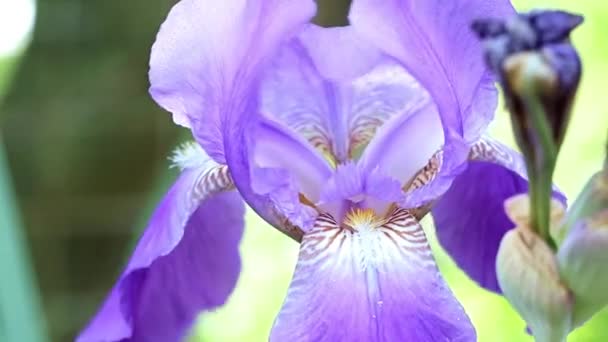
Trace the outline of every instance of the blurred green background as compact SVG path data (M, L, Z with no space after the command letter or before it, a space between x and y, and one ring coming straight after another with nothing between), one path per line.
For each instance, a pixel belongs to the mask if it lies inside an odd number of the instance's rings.
M147 215L177 174L167 169L166 155L188 134L172 124L170 116L155 105L147 94L147 67L149 50L157 30L173 2L168 0L50 0L38 1L32 41L25 53L19 44L10 49L3 49L10 37L27 32L16 28L29 23L29 17L16 15L26 0L0 0L0 178L5 154L12 180L4 185L0 181L0 341L25 341L69 341L93 314L118 275L133 242L147 219ZM520 11L535 8L561 8L586 15L585 24L574 32L573 39L583 58L584 72L572 122L559 160L556 182L573 200L588 176L602 165L608 122L608 97L604 94L608 77L608 2L596 0L518 0L513 2ZM213 342L264 341L283 300L297 257L298 245L268 226L250 212L246 232L242 243L243 271L236 290L225 307L201 318L194 332L194 339ZM460 272L438 246L433 245L441 269L476 325L480 342L532 341L524 332L525 325L502 298L482 290ZM608 341L608 309L572 334L569 341L590 342ZM512 139L507 115L501 110L491 128L495 136L512 144ZM346 1L323 1L327 8L318 19L324 22L339 22ZM432 236L432 220L425 219L425 227Z

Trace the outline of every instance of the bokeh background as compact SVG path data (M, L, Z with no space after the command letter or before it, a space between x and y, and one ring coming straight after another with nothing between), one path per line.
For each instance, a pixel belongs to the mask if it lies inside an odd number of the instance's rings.
M95 311L118 275L148 215L176 175L165 158L178 143L188 138L188 133L173 124L168 114L157 107L147 94L147 70L149 51L157 30L174 0L40 0L34 5L34 0L0 0L0 342L70 341ZM584 74L571 125L559 161L555 182L573 199L589 175L601 167L608 124L608 23L608 2L596 0L517 0L513 3L521 10L553 7L584 14L587 21L573 35L574 44L579 48L584 64ZM251 212L247 216L248 225L242 242L243 272L236 290L225 307L202 317L193 332L192 341L264 341L285 294L296 260L298 245L265 224ZM524 332L525 326L504 299L481 289L460 272L438 246L433 244L440 268L474 322L481 342L532 341ZM586 342L608 341L608 309L572 334L569 341ZM324 9L316 20L326 24L343 22L347 1L321 1ZM495 136L513 143L507 116L501 109L491 129ZM425 228L433 235L432 219L425 219Z

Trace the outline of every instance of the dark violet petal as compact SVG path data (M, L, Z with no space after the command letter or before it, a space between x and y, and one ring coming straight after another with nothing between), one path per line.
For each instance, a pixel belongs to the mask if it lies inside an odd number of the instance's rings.
M461 268L473 279L483 287L494 292L500 292L495 265L498 248L504 234L514 226L504 212L504 200L516 194L526 192L528 188L524 163L520 155L506 146L488 138L482 138L472 149L467 169L456 178L447 192L437 201L432 210L439 242ZM553 195L565 204L565 197L556 191Z
M186 335L198 312L215 308L223 304L235 286L240 270L238 246L244 227L244 204L239 194L234 191L215 193L225 188L230 188L231 182L224 168L219 169L193 168L184 170L155 211L125 270L98 313L76 341L178 341Z
M197 139L211 157L218 162L225 163L224 132L232 128L223 126L232 121L225 119L231 116L254 115L258 113L244 113L248 97L255 97L254 90L260 67L268 56L273 54L279 44L288 39L314 15L315 5L312 0L225 0L219 1L183 0L174 6L160 30L152 50L150 65L151 94L160 105L172 113L175 122L192 128Z
M429 0L425 1L403 0L391 0L380 2L372 0L358 0L353 2L349 18L353 26L362 35L374 42L384 51L398 60L430 93L437 105L445 131L446 143L451 143L452 138L465 136L468 128L464 124L470 124L471 120L464 117L469 114L466 109L475 101L481 83L489 83L481 87L489 87L492 81L486 75L486 68L483 61L481 44L470 29L472 20L482 17L505 17L515 13L508 0L457 0L451 1ZM481 117L493 115L493 108L488 112L475 114Z
M397 210L390 222L381 227L372 228L356 227L354 232L339 228L331 218L323 216L319 218L314 228L304 236L295 272L285 301L271 331L270 341L326 342L345 341L367 342L400 341L434 342L438 341L471 342L476 340L474 329L464 311L443 280L436 266L422 229L414 218L402 210Z

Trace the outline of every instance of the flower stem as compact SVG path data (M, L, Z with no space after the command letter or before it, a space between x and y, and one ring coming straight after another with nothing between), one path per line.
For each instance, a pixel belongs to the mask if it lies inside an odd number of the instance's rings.
M552 188L552 178L556 164L557 154L557 148L554 142L547 118L547 115L536 90L530 88L530 91L525 91L522 100L534 128L537 146L535 146L535 157L528 161L527 166L530 179L531 214L531 218L533 227L537 232L551 247L555 249L555 244L550 234L550 203Z

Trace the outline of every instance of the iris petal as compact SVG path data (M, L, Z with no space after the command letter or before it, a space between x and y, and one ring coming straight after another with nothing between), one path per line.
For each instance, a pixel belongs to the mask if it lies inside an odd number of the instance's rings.
M198 312L215 308L223 304L235 286L240 270L238 247L244 225L244 206L241 197L233 190L233 185L225 166L202 162L199 167L185 169L155 211L125 270L100 310L77 340L82 341L120 341L124 339L152 341L171 341L183 338Z
M404 0L391 0L379 2L374 0L358 0L353 2L349 18L352 25L360 34L374 43L384 52L393 57L429 92L441 118L444 133L443 166L434 181L414 191L408 196L407 207L419 206L434 200L447 190L456 175L462 170L468 154L468 145L482 133L494 114L496 99L495 89L482 57L482 47L469 28L472 20L481 17L503 17L511 15L514 11L508 0L458 0L450 1L430 0L426 1Z
M528 188L524 162L518 153L485 136L472 146L470 157L471 161L466 170L457 177L448 191L437 201L432 210L439 241L460 267L473 279L485 288L496 292L500 292L496 274L496 257L500 242L507 231L513 228L513 224L504 211L504 201L516 194L526 192ZM565 196L554 190L554 196L565 204Z
M225 0L219 1L183 0L174 6L160 30L152 50L150 65L151 94L160 105L172 113L175 122L192 128L197 140L214 160L225 164L225 132L233 128L227 127L228 117L253 115L257 112L244 113L248 97L254 97L255 87L259 70L268 56L272 55L280 43L286 40L314 15L315 5L312 0Z
M426 165L431 158L441 147L443 143L443 132L440 120L434 107L430 102L421 104L420 108L414 108L408 113L403 113L379 129L376 135L371 141L361 157L360 163L364 169L369 171L379 167L387 174L395 179L400 180L401 184L405 184L421 169Z
M272 329L270 341L297 341L301 342L344 341L372 342L377 341L475 341L475 332L466 314L443 280L437 269L423 231L416 220L406 211L398 209L394 212L390 219L376 226L372 221L365 221L365 212L359 223L353 225L354 231L339 228L331 216L320 215L314 229L305 235L300 250L298 264L285 301Z
M273 60L264 77L261 97L265 114L270 118L289 127L302 136L323 153L334 164L342 163L359 157L361 149L367 145L379 127L393 117L418 104L428 94L416 84L415 80L393 62L380 55L372 45L364 46L350 28L322 28L311 26L296 38L285 45ZM327 52L327 45L333 40L332 49ZM349 63L342 63L345 58L349 58ZM347 52L353 52L353 56L347 56Z
M301 202L300 197L304 196L308 202L315 203L319 200L321 190L324 183L331 175L331 169L324 159L308 144L295 134L275 123L263 120L256 127L257 131L253 159L255 165L252 170L251 183L253 190L258 194L268 196L276 209L280 211L294 224L307 231L318 213Z
M489 82L483 60L480 42L475 37L469 26L472 20L481 17L498 17L513 14L513 8L508 0L457 0L448 2L436 0L423 1L403 0L392 0L380 2L372 0L359 0L353 2L349 18L354 28L388 54L396 58L429 92L437 104L448 140L450 134L455 133L462 137L465 128L463 124L468 107L474 102L480 83Z

